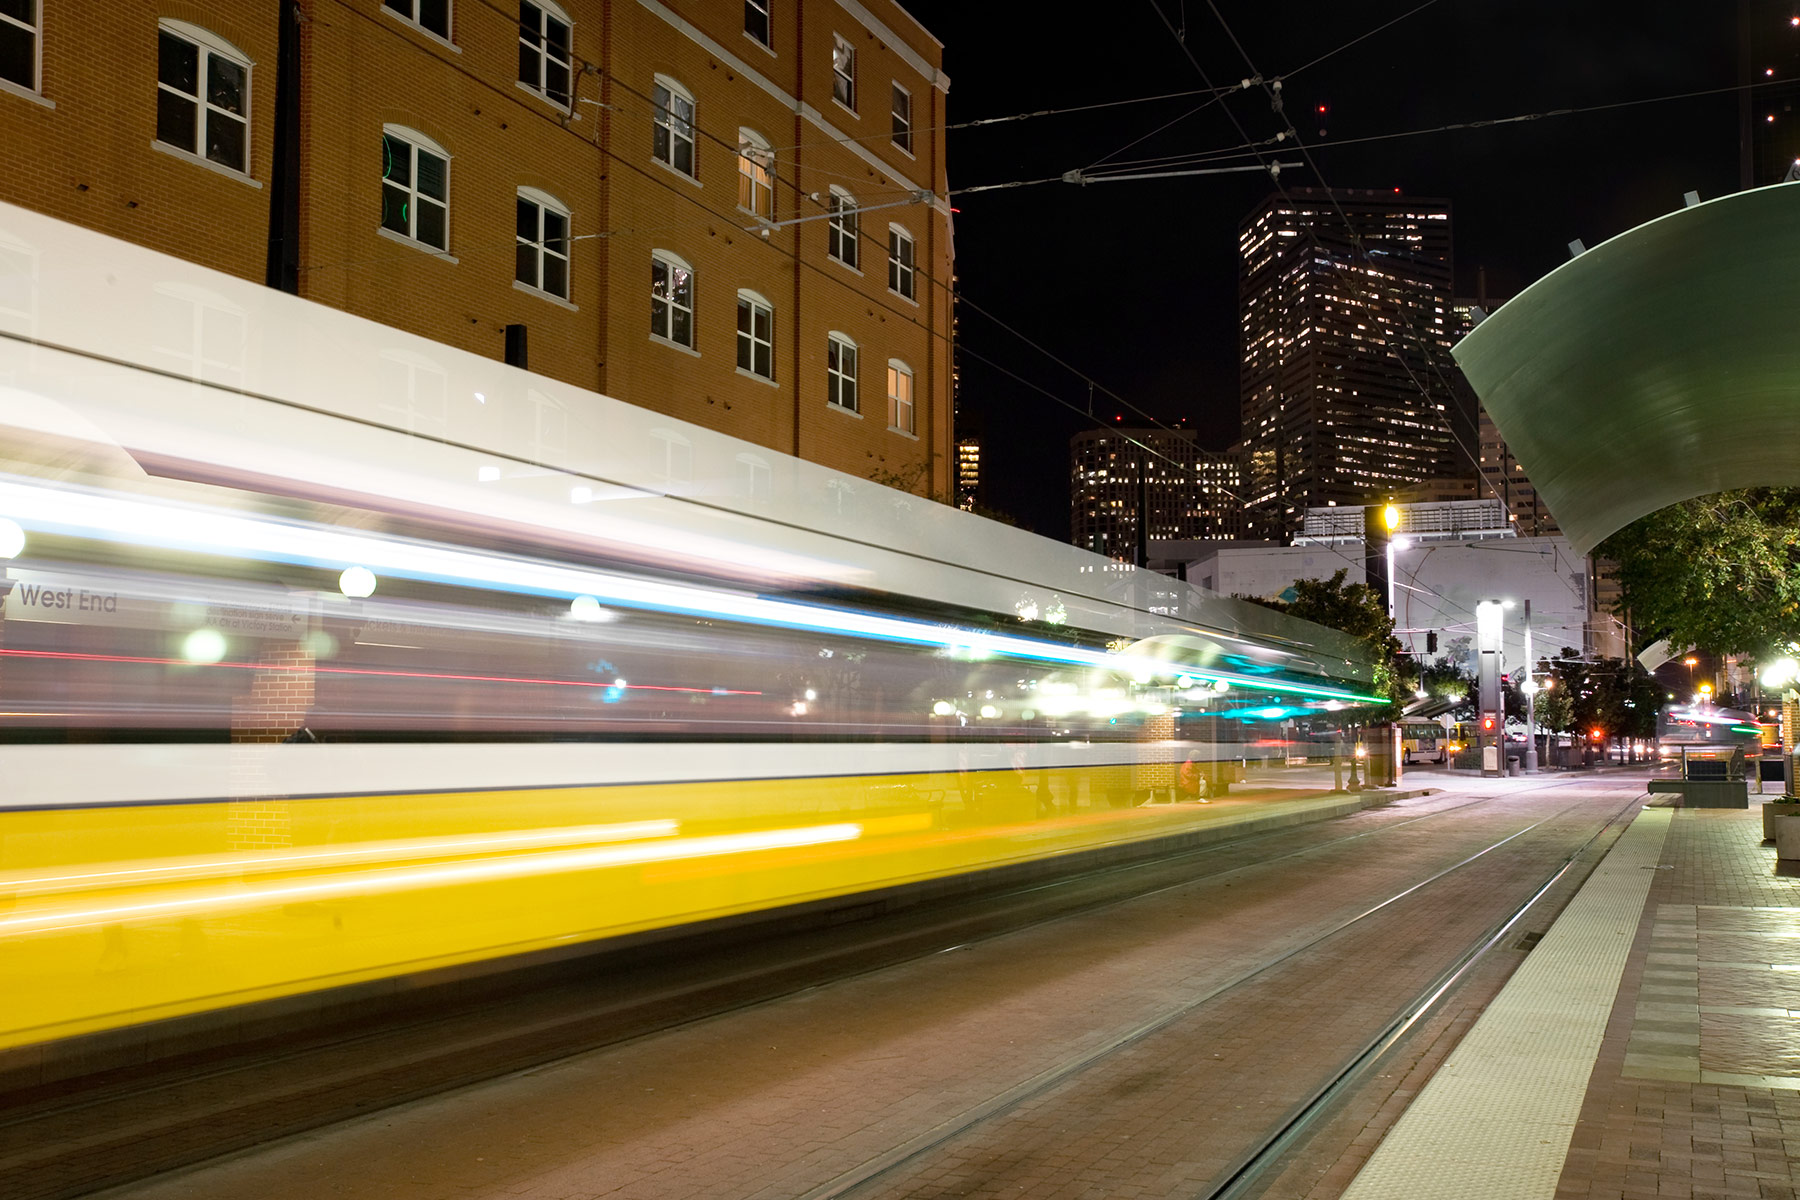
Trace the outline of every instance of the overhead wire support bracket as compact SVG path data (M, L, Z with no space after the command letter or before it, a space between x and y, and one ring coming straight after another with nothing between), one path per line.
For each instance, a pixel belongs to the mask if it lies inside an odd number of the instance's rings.
M1224 167L1200 168L1173 171L1094 175L1078 170L1066 171L1061 178L1064 182L1083 186L1094 183L1147 180L1178 177L1260 172L1266 169L1262 162ZM1274 162L1267 165L1267 170L1276 175L1284 168L1297 168L1304 164L1297 162Z

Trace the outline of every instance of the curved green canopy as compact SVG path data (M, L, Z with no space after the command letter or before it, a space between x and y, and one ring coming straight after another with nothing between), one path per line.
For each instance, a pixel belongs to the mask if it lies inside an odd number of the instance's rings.
M1800 182L1747 191L1669 214L1581 254L1506 303L1458 344L1453 354L1563 532L1581 553L1637 518L1684 499L1742 487L1800 485Z

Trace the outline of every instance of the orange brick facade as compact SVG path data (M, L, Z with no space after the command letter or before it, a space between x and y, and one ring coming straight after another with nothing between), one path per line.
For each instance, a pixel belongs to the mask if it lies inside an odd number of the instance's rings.
M889 0L770 0L766 46L746 32L744 0L561 0L571 32L572 103L563 107L520 85L520 3L503 0L450 0L447 41L372 0L44 0L39 18L42 68L35 88L0 88L0 198L250 279L264 280L270 255L280 23L291 16L298 41L298 290L303 296L485 356L503 357L507 325L525 326L532 370L838 469L951 496L951 246L943 153L944 95L940 45ZM205 31L249 63L246 171L223 169L157 145L158 27L167 20ZM447 254L381 234L384 125L411 128L442 147L449 159ZM522 187L550 195L568 210L571 235L568 304L515 287L515 200ZM693 267L694 354L651 338L651 258L659 250ZM653 157L658 75L693 95L694 178ZM741 288L765 297L773 311L773 384L737 369L737 297ZM756 134L774 151L772 222L739 208L739 130ZM860 417L827 405L826 336L834 330L857 343ZM859 272L829 256L826 205L833 184L852 193L860 210ZM916 437L891 429L886 392L890 359L914 373ZM911 234L917 267L911 301L888 287L889 223ZM833 98L833 47L839 36L855 49L855 112ZM910 95L911 154L896 146L891 128L894 84Z

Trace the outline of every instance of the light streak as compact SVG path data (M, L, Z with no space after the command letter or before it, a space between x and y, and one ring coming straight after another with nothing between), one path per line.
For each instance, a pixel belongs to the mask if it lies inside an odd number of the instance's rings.
M56 489L15 482L0 482L0 510L38 530L127 540L135 544L341 570L346 563L400 577L571 599L584 594L621 606L936 647L955 652L995 655L1115 670L1123 669L1114 654L1064 644L704 587L626 576L535 560L501 556L428 543L384 539L370 535L66 488ZM1195 676L1264 690L1377 703L1383 699L1335 687L1282 682L1207 668L1190 670Z
M520 855L427 867L380 869L312 882L243 889L216 889L187 896L72 910L30 913L0 919L0 936L53 932L92 924L188 916L202 912L426 888L483 883L513 878L845 842L861 837L861 826L852 822L818 826L677 839L644 844Z
M494 851L556 842L565 845L672 837L679 833L680 823L669 818L609 825L510 831L491 835L431 838L422 840L367 843L332 848L250 856L215 856L197 860L60 875L0 876L0 889L38 894L72 890L130 886L224 873L258 872L270 873L326 862L346 863L429 857L446 857L470 851Z
M149 665L170 665L194 668L215 667L243 670L298 672L312 674L354 675L453 681L491 682L600 689L621 689L717 695L764 695L761 691L665 685L626 684L622 681L600 682L523 677L512 677L392 670L284 663L252 662L228 662L198 663L186 659L148 656L108 655L80 652L9 649L0 649L0 657L70 660Z

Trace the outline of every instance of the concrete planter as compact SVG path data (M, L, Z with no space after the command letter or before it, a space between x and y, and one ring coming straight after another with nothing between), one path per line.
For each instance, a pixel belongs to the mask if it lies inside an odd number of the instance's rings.
M1775 822L1777 818L1785 816L1800 816L1800 800L1767 801L1762 805L1763 839L1766 843L1775 841Z
M1800 861L1800 816L1779 816L1774 819L1777 860Z

